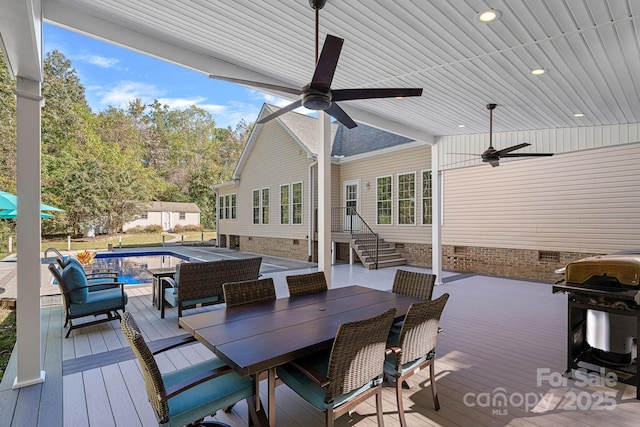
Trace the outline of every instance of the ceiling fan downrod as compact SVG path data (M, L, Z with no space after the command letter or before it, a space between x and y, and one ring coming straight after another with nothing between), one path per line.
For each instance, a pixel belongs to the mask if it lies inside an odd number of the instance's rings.
M487 104L486 106L488 110L489 108L490 113L490 117L489 134L489 149L491 149L493 148L492 143L492 133L493 135L492 128L492 110L496 108L497 104Z
M310 5L315 11L315 58L314 65L317 64L319 55L319 10L323 8L326 4L326 0L309 0Z

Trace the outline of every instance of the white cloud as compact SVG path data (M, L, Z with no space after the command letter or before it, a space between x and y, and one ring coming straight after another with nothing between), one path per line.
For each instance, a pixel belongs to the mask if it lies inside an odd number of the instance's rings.
M74 58L102 68L112 68L117 65L120 61L116 58L110 58L97 55L80 55Z
M120 108L125 108L129 102L139 98L145 103L150 103L164 94L164 90L150 84L140 82L126 81L120 81L117 85L109 89L102 88L96 91L99 99L99 104L103 107L113 106Z

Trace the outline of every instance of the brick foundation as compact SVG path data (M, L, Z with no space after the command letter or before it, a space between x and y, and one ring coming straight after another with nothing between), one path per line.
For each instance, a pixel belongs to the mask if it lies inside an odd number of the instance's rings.
M298 239L246 236L239 236L239 250L247 252L258 253L267 255L304 261L308 261L308 241L305 239ZM314 258L317 250L314 246Z
M554 271L573 261L598 254L570 252L545 251L518 249L443 245L442 268L449 271L474 273L553 283L561 277ZM421 244L402 243L396 245L398 251L407 261L409 265L420 266L431 266L432 253L431 245Z

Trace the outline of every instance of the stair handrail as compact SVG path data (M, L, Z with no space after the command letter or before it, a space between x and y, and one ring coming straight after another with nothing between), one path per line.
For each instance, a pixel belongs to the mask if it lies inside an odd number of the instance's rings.
M361 216L354 207L350 207L332 208L332 232L348 232L354 240L363 246L363 253L368 257L372 259L376 269L378 269L379 255L379 236L371 228ZM349 223L345 224L344 218L349 218Z

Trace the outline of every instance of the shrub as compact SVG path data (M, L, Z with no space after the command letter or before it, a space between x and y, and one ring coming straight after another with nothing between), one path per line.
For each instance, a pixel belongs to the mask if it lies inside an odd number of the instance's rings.
M147 233L160 233L163 231L161 225L153 224L154 225L149 225L143 228L142 232Z
M176 233L193 232L199 232L204 230L204 228L201 224L195 225L196 224L193 224L189 225L176 225L173 229L172 231Z

